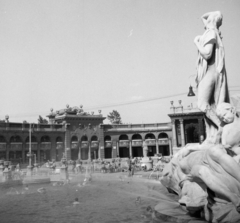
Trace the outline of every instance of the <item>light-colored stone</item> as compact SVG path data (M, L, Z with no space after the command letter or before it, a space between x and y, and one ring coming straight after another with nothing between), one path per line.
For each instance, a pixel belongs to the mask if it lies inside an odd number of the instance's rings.
M202 36L197 36L194 41L199 51L198 65L197 69L198 97L198 106L200 110L206 113L205 121L207 139L200 145L187 145L179 150L174 156L170 163L164 168L161 182L169 191L177 193L179 197L178 203L186 208L189 214L197 214L208 221L215 222L235 222L240 221L240 168L239 164L240 158L240 119L236 113L236 109L228 103L229 99L224 60L224 51L219 28L222 23L222 17L221 13L217 11L204 14L202 18L206 30Z

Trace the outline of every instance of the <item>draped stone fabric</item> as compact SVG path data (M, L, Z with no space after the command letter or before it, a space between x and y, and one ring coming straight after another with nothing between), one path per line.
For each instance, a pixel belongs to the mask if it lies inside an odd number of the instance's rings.
M229 96L227 83L227 79L225 65L225 54L223 45L220 35L219 37L219 32L215 29L207 29L202 36L200 40L200 42L201 46L205 46L207 44L212 41L215 45L215 62L216 70L218 74L217 79L215 84L214 95L214 99L215 105L216 105L222 102L228 102L230 101ZM207 73L208 65L208 61L202 57L200 53L198 53L197 66L197 75L196 80L197 86L205 76Z
M198 166L203 166L209 169L213 175L225 182L226 191L230 191L232 193L239 194L240 182L235 178L231 175L225 171L221 165L211 158L210 151L209 153L211 145L206 145L206 148L199 151L196 151L191 153L182 159L181 160L177 153L170 162L170 163L165 166L162 177L160 180L162 184L171 192L178 194L178 204L182 205L187 208L191 212L202 211L202 218L204 215L204 219L210 222L235 222L240 221L240 214L236 211L236 207L229 201L224 198L219 194L214 191L210 191L202 180L192 175L192 169ZM158 210L160 212L163 210L159 207ZM239 173L240 171L240 165L239 167ZM168 212L172 212L169 209ZM178 210L181 212L181 209Z

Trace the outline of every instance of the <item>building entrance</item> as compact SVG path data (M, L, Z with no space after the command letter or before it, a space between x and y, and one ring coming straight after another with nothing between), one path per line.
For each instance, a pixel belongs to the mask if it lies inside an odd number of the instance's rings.
M88 148L81 148L81 159L83 160L87 160L88 158Z
M71 160L77 160L78 159L78 155L79 151L77 147L76 149L71 149Z
M196 124L189 124L191 125L186 125L186 143L195 143L199 142L199 138L198 125Z
M112 148L110 147L108 147L104 149L105 154L105 158L112 158Z
M159 153L160 153L164 156L169 156L170 154L169 145L162 145L164 146L159 146Z
M148 146L148 156L154 156L156 153L156 146Z
M132 147L132 156L135 157L143 157L143 148L139 146L140 147Z
M127 147L120 147L119 150L119 154L120 158L124 158L129 157L129 148Z
M0 152L0 159L2 160L6 160L6 152Z

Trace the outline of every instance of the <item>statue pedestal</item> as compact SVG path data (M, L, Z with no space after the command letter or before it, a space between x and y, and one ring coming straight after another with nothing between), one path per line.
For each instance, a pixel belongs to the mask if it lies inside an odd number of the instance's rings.
M3 178L2 182L6 182L10 180L11 180L11 171L9 170L7 169L9 168L5 168L3 172Z
M2 165L0 165L0 176L4 176L3 175L4 166Z
M146 166L146 170L151 170L153 167L153 160L151 160L147 157L144 157L141 161L141 166L145 165Z
M67 180L68 180L68 173L67 166L63 164L60 169L60 179L64 181Z
M31 166L27 166L27 171L26 175L28 176L32 176L32 171L33 167Z

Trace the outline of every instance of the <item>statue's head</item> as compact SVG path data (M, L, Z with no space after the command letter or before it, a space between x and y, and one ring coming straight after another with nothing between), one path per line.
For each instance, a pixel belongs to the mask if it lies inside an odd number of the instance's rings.
M216 12L212 12L207 19L206 29L207 28L215 28L219 29L219 28L222 24L223 16L221 12L219 11L214 11Z
M224 102L222 103L221 103L217 106L216 113L219 118L219 119L228 124L228 123L232 123L234 120L236 111L235 107L233 107L230 103L226 103Z

